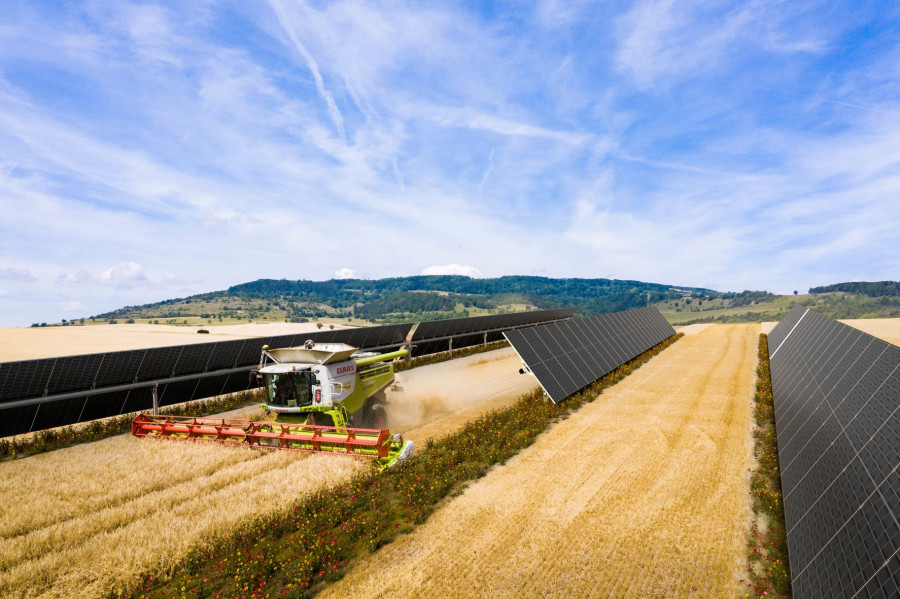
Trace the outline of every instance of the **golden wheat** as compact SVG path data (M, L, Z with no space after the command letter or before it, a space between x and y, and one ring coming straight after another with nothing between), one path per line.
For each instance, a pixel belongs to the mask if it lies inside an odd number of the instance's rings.
M170 569L190 548L205 545L258 514L285 509L297 496L343 480L367 466L365 461L344 457L226 447L210 443L168 442L122 436L0 465L0 597L92 597L133 584L144 571Z
M168 570L190 549L207 545L258 514L286 508L298 495L331 485L366 467L368 462L340 456L258 451L215 444L142 440L125 435L0 464L0 596L14 598L93 597L134 584L143 572ZM405 392L389 397L389 410L398 427L420 442L446 433L484 411L513 401L518 394L534 386L533 379L517 375L518 361L510 348L404 372L409 384ZM263 414L256 405L220 415L233 418L263 419Z
M535 444L467 489L413 533L400 538L352 568L344 579L325 589L323 597L440 597L734 597L747 560L745 534L751 517L747 472L751 464L751 403L758 325L716 325L679 341L623 381L540 436Z
M900 319L896 318L884 318L880 319L857 319L841 320L841 322L895 345L900 345Z

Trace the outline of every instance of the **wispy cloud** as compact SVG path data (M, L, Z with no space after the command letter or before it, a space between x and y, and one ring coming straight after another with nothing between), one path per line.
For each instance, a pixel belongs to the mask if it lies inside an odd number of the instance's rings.
M10 267L6 268L0 268L0 280L12 281L22 283L30 283L37 280L28 269Z
M340 138L346 142L343 117L331 93L325 88L323 79L316 61L299 38L284 8L279 0L270 0L270 3L278 17L279 21L294 45L305 61L314 79L317 91L327 106L328 112Z
M631 4L550 1L512 8L395 2L376 6L356 0L327 2L149 4L100 0L73 12L48 3L21 3L7 7L0 33L0 281L6 294L0 324L29 324L206 291L261 277L306 278L401 276L428 271L490 276L538 272L550 276L612 276L727 289L760 288L782 291L841 280L897 278L900 215L893 205L900 189L899 10L819 2L647 0Z

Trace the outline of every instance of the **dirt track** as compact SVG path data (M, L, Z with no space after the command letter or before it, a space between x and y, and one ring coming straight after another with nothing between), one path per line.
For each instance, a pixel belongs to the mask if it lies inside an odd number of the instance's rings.
M751 398L759 325L716 325L696 334L688 335L589 405L543 434L536 443L453 499L413 533L402 537L355 566L344 579L325 589L322 597L731 597L737 595L745 561L745 532L750 521L747 470L751 463Z
M404 391L396 393L388 391L389 427L420 444L430 437L439 438L487 410L509 405L520 395L538 386L533 376L517 374L521 361L513 349L507 348L397 373L396 379Z
M132 583L147 568L169 567L188 550L234 528L241 522L267 511L283 509L301 493L339 482L364 469L367 462L345 457L228 448L212 444L180 443L138 439L123 435L10 462L0 463L0 597L95 597L113 586ZM517 374L518 360L510 348L416 369L401 374L407 381L403 395L397 394L388 408L409 437L421 443L429 436L440 436L487 409L506 404L534 385L534 379ZM222 416L261 418L261 410L254 405Z

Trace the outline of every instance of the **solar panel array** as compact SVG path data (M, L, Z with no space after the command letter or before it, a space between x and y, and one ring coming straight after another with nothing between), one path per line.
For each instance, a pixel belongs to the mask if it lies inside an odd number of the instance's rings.
M576 308L555 309L465 318L423 322L418 325L412 336L413 354L418 356L447 351L450 347L450 339L454 349L503 340L503 331L515 328L571 318Z
M558 403L674 334L674 329L654 307L637 309L585 318L577 318L545 325L508 331L505 336L553 401Z
M254 385L249 378L249 370L258 363L263 344L274 348L300 345L308 338L320 343L345 343L364 349L393 350L404 344L412 324L334 330L218 342L0 363L0 437L60 426L150 408L152 403L151 386L102 392L103 388L118 387L179 377L189 379L159 385L158 392L159 405L163 406L246 389ZM39 398L95 390L96 394L41 403Z
M13 435L147 409L152 405L152 383L158 380L158 405L164 406L247 389L255 385L249 376L250 369L258 363L262 346L285 347L300 345L309 338L320 343L344 343L366 350L390 351L404 344L413 324L332 330L228 341L0 363L0 437ZM575 308L568 308L423 323L416 329L414 355L422 355L447 350L450 338L455 348L502 339L502 331L519 326L571 317Z
M900 597L900 400L900 348L801 306L795 306L768 336L778 445L793 595L797 599L828 597Z

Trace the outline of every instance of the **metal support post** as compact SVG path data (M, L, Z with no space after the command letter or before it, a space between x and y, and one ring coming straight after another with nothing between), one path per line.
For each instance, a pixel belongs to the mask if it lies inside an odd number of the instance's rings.
M158 402L158 383L154 382L152 389L152 413L154 416L159 415Z

